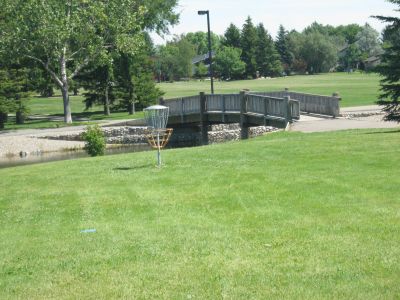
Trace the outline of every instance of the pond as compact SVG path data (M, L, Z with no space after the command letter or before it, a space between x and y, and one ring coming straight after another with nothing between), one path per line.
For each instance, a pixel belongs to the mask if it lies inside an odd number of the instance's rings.
M41 152L33 154L29 154L25 156L11 155L0 157L0 168L4 168L25 165L47 162L65 160L89 157L89 155L83 150L77 150L73 151L51 152ZM108 148L106 150L106 155L112 155L126 153L146 151L150 150L149 144L134 144Z

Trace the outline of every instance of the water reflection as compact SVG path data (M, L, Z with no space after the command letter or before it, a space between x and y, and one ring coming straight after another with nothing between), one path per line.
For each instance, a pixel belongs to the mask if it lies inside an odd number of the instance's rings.
M90 156L83 150L77 150L75 151L51 152L46 153L40 152L25 155L7 155L3 157L0 157L0 168L4 168L16 166L34 164L54 161L74 159L88 157ZM134 145L125 145L106 149L106 155L112 155L126 153L146 151L150 150L149 144L136 144Z

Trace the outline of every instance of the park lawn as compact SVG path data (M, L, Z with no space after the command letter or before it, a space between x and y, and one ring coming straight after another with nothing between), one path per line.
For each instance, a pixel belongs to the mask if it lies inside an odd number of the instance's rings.
M379 92L379 75L374 73L328 73L330 74L289 76L280 78L233 81L226 82L218 81L215 82L215 93L237 93L243 89L248 89L252 91L279 91L288 88L293 91L332 96L333 92L338 92L342 98L341 107L358 106L375 104L378 98ZM202 91L209 93L210 89L210 81L191 81L189 82L184 82L164 83L158 84L158 87L166 93L164 98L170 98L194 95Z
M54 298L107 299L111 298L152 299L264 299L277 298L311 299L318 298L367 299L394 299L400 295L400 208L399 187L400 181L399 130L366 130L308 134L280 132L245 141L200 147L162 151L165 167L155 168L155 151L33 165L0 170L0 299L26 298L35 299ZM96 229L96 233L80 233L85 229Z
M269 79L246 80L226 82L218 81L215 82L215 93L237 93L241 90L246 89L253 91L277 91L282 90L287 87L293 91L325 95L331 95L335 92L338 92L342 98L340 105L342 107L368 105L375 104L379 94L379 75L372 73L354 73L350 74L344 73L328 73L330 74L310 75L303 75ZM138 114L130 115L126 112L113 112L110 117L103 115L103 106L95 106L86 112L82 94L77 96L70 96L72 116L75 121L71 126L86 124L103 120L135 119L143 116L141 112ZM157 85L161 90L165 92L165 98L170 98L195 95L202 91L209 92L210 88L210 81L190 81L187 82L161 83ZM54 117L62 117L63 113L63 107L62 98L59 94L55 96L47 98L39 97L32 97L28 103L30 111L30 115L38 115ZM6 129L45 128L61 127L65 126L62 121L46 120L29 120L23 125L16 125L12 119L4 125Z
M102 121L117 120L122 120L143 118L143 112L137 112L130 116L128 112L122 111L112 112L110 116L104 115L103 108L102 106L95 106L86 111L82 96L70 96L73 123L67 124L63 122L63 102L61 96L48 97L50 98L38 97L33 97L29 100L28 105L30 110L29 115L33 117L27 119L24 124L15 124L15 116L10 116L8 121L5 125L5 130L26 129L31 129L54 128L94 124Z
M60 93L57 91L59 93L52 97L33 97L29 100L28 105L30 110L30 114L37 115L43 115L41 114L50 115L63 115L63 100L61 95L57 95ZM85 110L84 97L80 95L76 96L71 95L70 98L71 113L81 113ZM97 111L102 111L102 106L96 106L92 108Z
M82 96L70 96L71 108L73 118L81 119L84 118L92 121L101 120L110 120L131 119L141 117L142 112L138 112L133 115L129 115L128 112L123 112L119 111L115 112L111 112L111 115L109 116L104 115L103 105L96 105L89 109L85 111L85 105L83 101L84 97ZM38 97L33 97L28 103L30 110L30 115L42 115L63 116L63 101L61 96L56 96L48 98Z

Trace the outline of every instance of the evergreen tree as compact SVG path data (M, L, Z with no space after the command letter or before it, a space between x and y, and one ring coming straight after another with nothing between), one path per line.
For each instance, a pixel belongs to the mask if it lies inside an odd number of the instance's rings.
M154 63L153 62L148 55L146 51L144 51L132 56L122 55L117 63L117 67L114 88L115 96L119 101L118 107L123 108L128 110L129 114L134 114L137 109L141 109L155 103L163 93L156 87L153 76Z
M132 71L133 57L125 54L121 54L119 58L116 62L115 79L115 85L114 85L116 96L119 100L118 108L126 109L130 115L135 113L135 106L136 96L134 92L134 88L132 76Z
M240 29L232 23L231 23L225 32L222 44L225 46L230 47L240 48L241 44L240 43L241 36L240 35Z
M84 97L84 101L87 109L91 108L94 105L103 105L105 115L110 115L111 113L110 105L114 102L115 96L113 93L113 77L114 72L113 68L112 61L109 61L109 64L103 64L99 66L88 69L80 76L77 79L82 87L85 89Z
M256 54L257 68L261 76L280 76L283 70L279 55L275 47L273 40L264 27L261 23L257 27L258 42Z
M33 86L33 89L40 94L41 97L52 97L54 94L54 89L56 86L53 80L49 74L42 68L41 68L37 66L31 68L30 75L30 81ZM37 65L36 62L35 65Z
M293 60L293 56L289 49L288 44L287 37L288 33L282 25L280 25L276 42L276 47L279 54L281 58L281 61L287 74L290 74L290 68Z
M140 56L133 59L132 69L131 67L132 77L133 89L135 96L135 102L137 106L136 108L141 110L151 105L155 104L158 100L164 93L160 89L156 87L153 76L153 62L148 55L144 54Z
M400 61L400 18L395 17L375 16L380 20L389 23L385 30L384 36L385 40L384 52L381 57L382 61L381 65L377 67L377 71L384 77L381 81L381 86L382 94L380 95L380 99L377 103L382 106L385 113L384 119L388 121L395 121L400 123ZM388 0L391 2L400 6L400 0Z
M257 44L258 42L257 37L257 33L256 29L253 24L249 15L243 27L241 34L241 41L240 41L242 52L241 57L242 61L246 64L245 74L248 79L249 77L256 78L257 76L257 63L256 58Z
M26 75L28 74L27 69L21 68L18 66L6 66L2 65L0 69L0 128L4 128L4 124L8 118L8 114L14 112L16 113L16 123L19 124L25 123L24 122L25 117L28 110L26 102L29 95L27 80L28 76Z

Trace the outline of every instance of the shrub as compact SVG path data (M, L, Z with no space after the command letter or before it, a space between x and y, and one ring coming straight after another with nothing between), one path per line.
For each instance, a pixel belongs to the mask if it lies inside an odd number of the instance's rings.
M85 142L85 149L89 155L93 157L95 156L99 156L104 155L106 145L104 135L101 129L98 125L93 125L95 126L89 126L87 127L87 131L83 134L83 138Z

